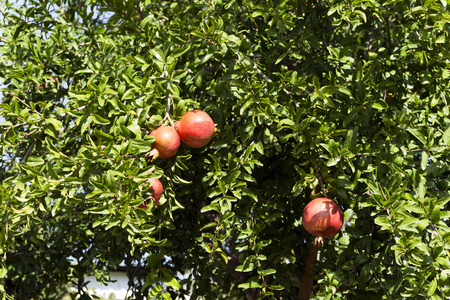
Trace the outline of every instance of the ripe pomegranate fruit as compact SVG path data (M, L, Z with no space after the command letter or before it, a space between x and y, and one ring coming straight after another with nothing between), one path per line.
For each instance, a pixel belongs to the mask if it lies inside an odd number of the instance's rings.
M182 141L189 146L195 148L199 148L205 146L211 139L214 133L215 127L214 123L212 119L206 112L199 110L192 110L185 113L182 117L180 121L176 121L174 125Z
M180 138L175 128L168 126L160 126L149 134L155 138L153 145L153 149L146 155L153 157L152 161L159 157L163 159L167 159L174 156L178 152L180 145Z
M156 206L158 203L160 198L161 198L163 191L163 186L159 179L155 178L149 178L148 181L151 185L151 189L154 191L151 197L152 199L153 197L153 206ZM149 199L143 203L139 205L139 208L144 209L144 210L147 209L149 200L151 199Z
M306 230L313 235L320 238L330 238L337 234L343 224L344 220L344 216L340 208L333 200L326 198L316 198L307 204L303 211L302 220L303 225Z

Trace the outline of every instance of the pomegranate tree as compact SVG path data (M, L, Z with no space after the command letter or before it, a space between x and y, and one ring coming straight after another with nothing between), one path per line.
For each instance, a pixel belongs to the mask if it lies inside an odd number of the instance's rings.
M157 205L158 202L162 195L163 191L163 186L160 180L156 178L149 178L148 181L150 184L150 188L154 191L151 197L152 199L153 197L153 206ZM143 203L139 205L139 208L146 209L147 209L149 200L151 199L149 199Z
M205 146L211 139L214 133L215 127L214 123L212 119L206 112L199 110L192 110L185 113L182 117L180 121L175 122L175 127L182 141L189 146L195 148L199 148Z
M180 138L175 128L168 126L161 126L155 129L149 134L155 138L153 145L152 143L153 148L148 155L152 157L152 161L158 158L167 159L174 156L178 152L180 145Z
M330 238L338 233L343 224L344 218L342 211L338 205L332 200L327 198L326 198L316 198L307 204L303 211L302 220L303 225L306 230L313 235L321 239L324 238Z

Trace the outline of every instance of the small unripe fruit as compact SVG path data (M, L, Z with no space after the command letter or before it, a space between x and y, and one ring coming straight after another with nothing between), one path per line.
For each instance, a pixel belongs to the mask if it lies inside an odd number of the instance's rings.
M149 178L148 181L151 185L151 189L154 191L151 197L152 199L153 197L153 206L156 206L158 203L163 193L163 186L160 180L156 178ZM147 204L150 200L150 199L138 206L140 207L138 208L147 209L148 204Z
M153 160L159 157L163 159L167 159L174 156L178 152L180 145L180 138L175 128L168 126L162 126L149 133L156 139L152 145L154 149L150 151L149 156L153 156Z
M326 198L316 198L307 204L307 205L304 209L302 217L302 222L303 226L308 232L317 237L324 238L330 238L337 234L342 226L344 221L344 217L342 211L338 205L332 200L327 198Z
M185 113L182 117L180 121L176 121L174 125L182 141L187 145L193 148L199 148L204 146L209 143L214 133L215 127L214 122L210 116L206 112L199 110L193 110Z

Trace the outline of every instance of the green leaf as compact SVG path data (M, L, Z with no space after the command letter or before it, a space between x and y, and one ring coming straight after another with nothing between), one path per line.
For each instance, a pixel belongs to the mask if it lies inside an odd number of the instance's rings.
M191 32L191 35L204 39L206 39L206 35L202 33L199 31L194 30L194 31Z
M421 169L424 170L427 168L428 163L428 159L429 157L427 152L426 151L422 151L421 156L422 154L421 161Z
M379 101L372 104L372 108L374 108L378 110L383 110L388 109L388 105L383 100L379 100Z
M42 158L33 156L29 156L31 157L28 157L26 164L31 167L33 167L45 164L45 162Z
M351 96L351 90L345 87L340 86L338 89L339 92L348 96Z
M447 127L442 136L442 140L443 144L449 147L450 147L450 126L447 126Z
M209 205L205 206L201 209L201 213L207 212L213 210L220 213L220 207L218 203L212 203Z
M418 223L419 223L419 220L415 218L410 217L412 218L405 217L398 226L398 229L404 230L405 231L418 232L417 228L416 227ZM414 226L415 224L416 226Z
M419 183L419 185L417 189L419 198L423 203L427 189L426 186L426 179L422 177Z
M89 69L80 69L82 70L78 70L73 74L75 75L82 74L91 73L95 73L93 70Z
M262 155L264 155L264 146L262 141L258 141L255 145L256 145L256 150ZM261 165L262 167L262 164Z
M9 121L5 121L1 123L0 126L11 127L13 127L13 123Z
M391 229L391 221L390 221L388 216L384 215L380 215L382 216L378 216L375 220L375 224L380 225L382 230L387 230Z
M139 140L141 137L141 127L137 124L132 124L126 127L126 128L135 134L135 135Z
M156 286L152 288L149 294L149 299L156 299L154 298L158 299L158 296L160 296L162 292L162 287L160 286Z
M431 222L434 224L438 224L440 220L440 217L441 211L440 207L436 206L432 209L431 216Z
M34 175L41 175L40 172L31 167L27 165L18 164L19 169L25 174L33 176Z
M235 171L228 176L226 181L228 185L230 185L234 183L235 183L236 179L240 176L241 172L242 171L236 170L238 171Z
M25 22L21 22L17 27L13 35L13 40L17 40L17 39L22 32L23 34L23 29L27 23Z
M107 230L111 228L115 227L119 225L121 221L120 219L115 219L115 220L108 222L105 228L105 230Z
M117 192L117 182L113 173L111 170L108 170L106 173L106 185L109 190L113 192Z
M240 110L240 114L243 115L243 114L248 108L249 107L253 104L254 104L254 101L253 100L249 100L247 101L242 105Z
M331 85L327 85L329 86L324 86L319 90L324 94L330 96L338 91L339 91L339 87L337 86Z
M94 207L90 208L85 211L86 213L99 214L109 214L110 212L108 208L109 207L101 206L97 206L99 207Z
M99 139L101 139L108 142L114 140L114 137L111 135L110 135L98 130L94 130L94 135Z
M359 10L354 10L353 13L357 15L363 19L362 21L365 23L367 22L367 18L364 12L363 12Z
M296 71L292 72L290 80L290 82L292 85L296 85L297 83L298 77L298 73L299 72Z
M153 48L155 49L151 49L150 52L158 61L164 62L165 60L165 56L164 52L161 49L157 48Z
M427 295L430 296L434 295L436 291L438 285L437 280L435 277L429 284L427 290Z
M200 65L202 65L208 61L212 58L214 54L213 53L209 53L199 58L198 63Z
M93 121L94 121L94 123L102 125L106 125L110 124L110 121L109 120L102 117L97 114L94 114L91 116Z
M389 289L390 294L397 294L398 289L400 288L401 284L405 279L401 274L397 279L394 285L392 285Z
M256 264L253 262L247 259L246 260L243 264L242 264L236 267L236 271L239 272L249 272L253 271L256 267Z
M105 91L107 84L108 80L109 82L109 77L104 77L99 84L98 87L99 92L102 93ZM104 105L100 104L101 107Z
M150 108L151 108L150 106L146 106L139 112L138 123L141 127L143 125L149 116L148 116Z
M275 63L275 65L276 65L282 61L287 55L289 53L283 53L283 54L279 56Z
M209 228L216 227L217 225L217 223L215 222L211 222L207 224L201 228L200 227L200 231L202 231Z
M174 288L175 290L179 290L181 287L179 283L173 275L171 271L166 268L162 268L163 278L164 283L168 285L167 286Z
M427 144L427 139L425 134L419 129L411 128L413 129L408 129L408 133L409 132L416 138L424 145L426 146Z
M188 46L183 46L185 47L175 48L169 56L169 57L174 58L180 57L181 56L189 50L191 48Z
M273 274L277 273L276 272L276 270L274 269L264 269L266 270L258 271L258 272L261 276L265 276Z
M320 88L320 84L319 80L317 76L314 76L313 79L313 84L316 90L319 90Z
M219 222L221 222L221 223L226 221L235 215L235 212L229 212L225 214L220 217Z
M90 199L98 196L104 193L104 191L100 190L96 190L92 192L88 194L87 194L85 198L88 199Z
M244 290L251 288L261 288L262 286L261 284L255 281L253 281L251 282L243 283L238 285L238 288L240 288Z
M370 264L365 264L362 268L360 273L359 276L358 280L363 283L364 283L368 282L373 275L372 276L373 272L372 267Z
M435 201L435 204L438 206L443 208L449 201L450 203L450 196L448 196L443 198L442 198Z
M228 258L227 256L221 248L216 248L214 251L214 253L220 254L219 255L223 260L225 264L228 264Z
M243 157L242 155L242 159L245 161L248 160L250 156L256 147L256 145L257 144L253 143L252 144L248 146L244 152Z

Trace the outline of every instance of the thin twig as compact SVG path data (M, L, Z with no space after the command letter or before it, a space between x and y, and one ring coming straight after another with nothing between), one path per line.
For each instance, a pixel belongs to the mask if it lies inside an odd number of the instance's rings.
M9 229L9 216L7 208L7 205L9 200L6 200L5 203L4 209L6 217L6 223L5 230L4 241L5 245L7 245ZM3 263L6 262L7 256L7 249L4 249L3 259ZM8 295L7 296L6 291L3 291L3 300L6 300ZM2 279L2 283L4 286L5 282L5 278ZM1 195L2 197L4 196L2 195ZM10 197L6 198L9 199L9 198Z
M344 222L341 230L344 231L345 228L347 223L351 221L356 214L355 212L352 212Z
M260 77L269 82L269 83L273 82L272 80L259 69L256 64L253 67L253 69L255 69Z
M387 295L390 298L388 299L392 299L392 297L388 292L377 275L376 272L373 272L374 275L379 284L382 288L384 291L386 296Z
M261 277L263 285L263 287L266 287L266 279L263 272L262 274L261 272ZM251 230L254 230L254 216L252 212L251 219L251 226L252 226ZM255 239L253 241L253 245L256 250L257 243L256 242L257 237L255 237ZM257 263L258 269L261 269L261 264L259 260L257 260ZM256 258L258 255L257 251L255 254Z
M324 182L323 179L319 166L318 162L315 156L312 153L312 156L315 162L315 168L314 168L316 172L319 182L320 186L321 186L322 192L325 198L326 196L327 198L326 190L324 186Z
M159 267L159 276L161 287L162 289L164 281L163 280L162 266L161 251L161 247L160 245L158 249ZM159 243L161 240L162 236L161 219L160 217L159 222ZM164 290L161 292L164 293Z
M145 18L143 13L139 4L139 0L135 0L135 5L138 12L140 16L141 21Z
M27 150L21 162L21 164L26 164L27 159L31 152L34 147L35 143L36 143L36 139L33 139L33 141L29 148Z
M262 78L270 83L274 82L273 81L257 67L256 62L255 65L253 67L257 72L260 77L262 77ZM283 90L287 95L291 95L292 93L287 90L284 87Z
M23 123L17 124L13 126L14 128L26 125L29 123L25 122Z
M51 58L55 58L57 56L61 54L67 50L73 49L73 47L67 47L69 48L65 48L63 49L51 56ZM85 46L93 43L91 42L84 42L86 43L81 43L76 46Z
M387 37L387 48L391 48L392 41L391 40L390 25L389 21L389 17L383 14L383 17L386 23Z
M134 271L131 276L131 281L134 283L134 280L136 276L137 271L140 266L140 261L138 260L136 267L135 266ZM126 294L124 298L125 299L129 298L128 297L128 293L130 290L134 285L134 284L133 284L129 286L126 292Z
M438 288L441 294L442 299L445 299L441 284L439 278L438 274L436 274L437 284L438 282Z
M12 96L17 100L24 104L27 108L31 109L31 106L25 102L25 101L21 99L16 95L12 92L11 91ZM34 112L38 113L40 116L40 112L39 114L35 109Z
M8 239L9 225L9 216L10 215L6 214L7 220L5 228L5 243L6 243ZM7 258L7 252L5 248L4 251L3 258L5 262ZM7 212L6 208L5 206L5 211Z

